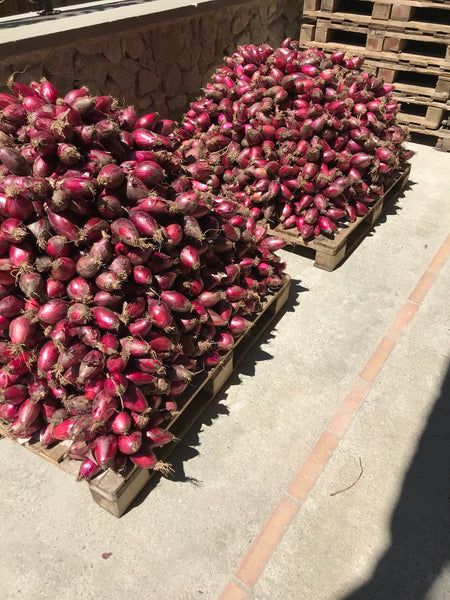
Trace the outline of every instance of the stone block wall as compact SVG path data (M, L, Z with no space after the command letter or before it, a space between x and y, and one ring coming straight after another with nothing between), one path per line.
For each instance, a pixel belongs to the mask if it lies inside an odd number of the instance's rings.
M179 118L190 102L201 93L201 89L209 80L215 69L223 64L223 57L234 52L238 45L248 43L268 43L277 47L285 37L299 38L302 2L298 0L250 0L244 4L206 11L198 10L192 15L108 34L105 23L105 34L85 38L76 43L62 44L57 47L37 49L0 60L0 82L4 82L11 73L17 72L16 79L25 83L45 76L64 93L73 88L86 85L92 94L111 94L123 104L133 104L140 114L156 110L164 117Z

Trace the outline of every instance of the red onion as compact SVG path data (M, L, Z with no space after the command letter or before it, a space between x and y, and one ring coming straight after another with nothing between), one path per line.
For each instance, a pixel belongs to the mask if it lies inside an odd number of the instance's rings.
M78 481L83 480L89 481L102 470L100 466L95 463L92 459L86 458L81 465L78 474L77 479Z
M89 304L92 300L93 289L91 284L85 279L81 277L75 277L69 281L66 288L67 294L71 300L85 304Z
M51 299L40 308L39 313L39 319L45 323L54 325L55 324L66 316L68 307L66 302L62 300L58 299Z
M191 309L191 304L189 300L184 296L178 292L174 291L162 291L160 296L162 301L172 310L176 312L189 312Z
M89 308L85 304L79 303L73 303L67 311L67 317L70 322L76 325L83 325L89 322L92 318L92 314Z
M54 342L55 341L50 340L43 345L38 355L37 364L38 370L44 372L48 371L57 363L59 355L59 351Z
M118 401L117 397L113 397L103 390L94 398L92 405L92 416L94 422L105 422L109 419L116 414L118 406Z
M61 215L55 213L50 210L47 210L47 216L49 220L50 224L52 228L56 234L65 237L69 241L76 241L78 237L78 227L66 218Z
M109 467L112 463L114 459L118 449L117 438L113 433L108 435L98 436L96 440L95 446L93 451L96 463L101 467L105 468Z
M132 422L132 418L128 412L119 412L114 419L111 425L111 430L119 436L127 435L131 427ZM120 448L120 443L119 446L119 450L122 451Z
M107 164L101 168L98 174L97 179L98 184L107 189L115 189L119 187L125 180L125 176L123 171L118 165L112 164Z
M118 447L120 452L127 455L133 455L138 451L141 446L142 440L142 433L138 430L134 430L129 434L125 434L119 435L118 440Z
M29 165L25 159L20 153L19 151L12 147L2 146L0 149L0 162L6 166L10 171L16 175L28 175L30 171Z
M10 322L9 333L9 338L13 344L26 345L32 345L32 341L36 330L36 323L31 320L30 318L25 315L17 317Z
M142 413L148 408L148 404L145 397L143 393L139 388L134 385L130 385L127 389L122 399L123 406L128 409L138 413Z
M37 403L32 401L30 397L20 405L18 417L18 421L25 426L29 426L33 424L40 414L40 405Z
M124 218L119 218L111 223L111 232L120 240L132 246L142 246L144 240L140 239L139 233L136 228L132 222Z
M24 301L17 297L13 295L8 295L0 300L0 314L5 317L9 318L14 316L18 314L24 307Z
M60 281L68 281L75 275L76 271L76 263L71 258L63 256L57 259L53 262L51 271L52 277Z
M17 419L19 412L19 408L16 404L10 403L0 404L0 418L5 420L11 422Z

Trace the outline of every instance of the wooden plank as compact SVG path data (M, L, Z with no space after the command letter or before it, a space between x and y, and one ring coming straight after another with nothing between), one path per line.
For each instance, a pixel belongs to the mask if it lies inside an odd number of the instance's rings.
M381 19L371 15L340 12L335 12L329 13L325 11L304 11L303 16L308 19L314 20L319 19L341 25L345 27L349 24L353 26L366 27L383 31L421 35L424 34L434 37L442 37L446 39L450 36L450 5L448 9L442 10L443 16L437 23L426 21L417 20L407 21L408 22L393 19L389 19L389 23L386 23L386 19Z
M361 20L352 14L344 15L340 18L334 14L329 18L316 17L316 27L321 27L332 30L358 33L362 35L378 36L384 40L392 40L392 45L396 39L398 45L401 41L405 43L410 43L414 41L424 44L434 45L437 50L441 45L440 53L443 57L446 48L450 42L450 23L438 26L431 24L420 23L407 25L389 21L389 27L386 27L386 23L382 21L368 20Z
M418 68L414 70L400 69L395 65L384 65L377 62L366 61L364 65L365 69L373 72L387 83L394 83L394 92L397 98L401 98L431 102L443 102L444 108L450 99L450 74L446 76L441 74L432 72L428 69L422 69Z
M358 45L350 43L345 43L345 48L347 56L358 55L363 51L366 58L377 60L381 62L390 62L395 63L402 68L413 65L425 68L430 68L443 74L450 74L450 60L448 59L425 55L415 54L407 52L398 53L374 51L368 48L364 48L364 45ZM335 51L342 50L343 43L339 41L335 41L324 43L315 41L303 42L303 47L317 47L325 52L330 53Z
M288 298L290 287L290 277L287 275L285 284L277 291L269 294L261 300L261 311L246 317L251 323L246 333L237 340L233 349L224 354L220 362L215 368L197 375L193 379L189 388L179 400L179 410L165 427L177 440L160 448L155 451L159 460L165 461L181 440L200 417L261 337L274 322ZM92 497L102 508L119 518L144 487L158 473L130 465L123 475L107 470L88 483ZM47 448L33 437L26 440L17 440L9 431L9 423L0 420L0 435L20 443L28 450L44 458L76 478L81 462L66 457L71 442L60 442Z
M444 79L450 79L450 73L444 72L440 69L435 69L419 65L412 62L403 62L399 65L398 56L395 61L390 59L380 60L375 60L372 58L365 58L364 66L376 67L380 69L386 69L386 71L390 70L399 73L409 72L408 76L411 82L417 73L435 76L436 78L441 77Z
M414 8L410 5L394 4L391 10L391 18L394 20L405 21L409 21L413 12Z
M316 25L312 24L302 23L300 31L300 37L299 39L300 43L313 40L315 37L315 29Z
M356 2L353 0L321 0L320 9L324 11L334 12L338 11L349 12L349 7L351 7L353 11L358 4L375 5L385 5L390 7L395 6L402 6L434 9L435 8L446 8L450 7L450 0L359 0ZM363 9L366 13L370 11L370 7Z
M279 291L264 300L261 312L256 315L250 328L236 343L235 347L224 356L220 364L205 376L199 385L193 380L196 389L191 392L188 399L181 409L179 415L165 428L176 436L178 440L158 449L157 453L159 460L166 460L193 425L199 419L232 374L239 366L264 332L270 327L287 300L290 287L290 277ZM123 476L110 470L88 483L93 499L101 506L116 517L120 517L129 505L148 482L159 473L135 467Z
M3 437L7 437L12 440L16 441L35 454L36 454L55 465L60 466L63 461L65 460L70 442L61 442L53 446L47 447L39 442L34 435L30 438L22 439L17 440L9 431L9 424L5 421L0 420L0 433Z
M286 230L280 225L274 226L270 229L270 233L284 239L288 244L287 248L309 255L314 251L315 255L314 266L327 271L333 271L362 241L378 219L380 215L397 197L406 185L410 171L410 166L404 172L398 173L384 194L377 202L373 204L368 215L358 218L352 223L342 225L332 239L321 235L310 241L304 241L295 228Z
M23 13L30 13L33 9L33 5L29 4L24 8L24 3L20 0L7 0L0 5L0 18L16 15Z
M402 102L409 102L419 104L433 105L443 110L450 110L450 101L446 93L435 92L435 90L428 90L430 94L428 96L423 92L427 91L427 88L419 88L415 91L411 90L411 86L407 85L396 84L393 95L396 99ZM448 99L444 102L440 102L439 98L446 97Z
M408 127L411 141L417 143L422 143L434 146L438 151L450 152L450 129L445 128L441 128L437 130L426 130L413 126Z
M315 11L319 9L321 0L304 0L303 9L305 11Z
M385 21L389 19L391 15L391 5L375 2L373 6L372 13L372 17L375 19L383 20Z
M444 115L444 109L433 105L428 105L417 102L413 102L401 102L400 106L400 110L397 116L397 121L401 124L410 125L414 125L420 128L427 129L438 129L442 122Z

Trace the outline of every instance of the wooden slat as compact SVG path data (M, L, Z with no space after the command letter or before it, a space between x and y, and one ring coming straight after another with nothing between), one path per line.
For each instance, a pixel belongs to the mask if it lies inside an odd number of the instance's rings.
M355 25L379 29L383 31L387 29L391 32L395 31L401 33L421 34L421 33L432 36L442 36L446 37L450 36L450 5L448 9L442 11L443 15L442 21L436 23L432 22L416 20L403 21L391 18L387 24L386 19L381 19L372 15L339 12L313 11L304 10L303 14L304 18L311 20L323 19L336 24L340 23L343 25L349 23Z
M407 183L410 170L409 166L404 172L397 175L392 183L381 198L371 206L369 214L363 217L359 217L352 223L342 225L340 230L334 234L332 239L321 235L310 241L304 241L295 228L285 230L281 225L274 226L270 229L270 233L284 239L288 243L287 248L309 255L314 251L315 255L314 266L332 272L362 241L378 219L380 215L398 196Z
M442 128L438 130L427 130L410 126L409 129L411 141L418 143L425 143L433 145L438 150L446 152L450 152L450 129Z
M443 108L428 105L413 101L408 102L402 101L400 105L400 110L397 116L397 120L400 124L409 125L414 125L422 129L438 129L442 122L445 112ZM421 114L417 114L416 110L420 110Z
M450 74L444 75L433 70L409 65L408 68L399 68L397 64L389 63L383 63L367 60L364 64L364 69L380 77L387 83L393 83L396 97L407 100L432 102L441 107L447 109L450 107Z
M443 8L445 9L450 8L450 0L359 0L355 2L351 0L321 0L316 10L319 10L331 12L348 12L356 10L358 5L369 5L369 6L359 10L363 13L370 13L370 3L373 7L381 5L384 5L390 8L393 6L410 7L435 9ZM310 2L314 2L316 0L309 0ZM306 0L305 2L305 9L306 7Z
M347 56L360 55L363 50L366 58L387 62L397 63L399 67L404 68L417 66L437 70L442 74L446 74L450 73L450 60L426 55L414 54L407 52L401 52L397 53L384 51L375 51L370 48L359 45L347 43L345 47ZM338 50L342 50L343 44L339 42L320 42L316 40L309 42L303 42L302 45L308 47L316 47L326 52L333 52Z
M300 31L300 37L299 39L300 43L313 40L315 37L315 31L316 25L314 24L302 23Z

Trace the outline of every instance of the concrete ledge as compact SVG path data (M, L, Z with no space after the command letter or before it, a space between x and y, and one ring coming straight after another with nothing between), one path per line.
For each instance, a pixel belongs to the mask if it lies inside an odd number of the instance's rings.
M140 113L158 111L162 117L179 118L193 99L197 97L214 72L223 62L223 57L233 53L239 45L268 43L277 47L285 37L297 37L300 29L302 0L168 0L157 0L145 2L102 0L94 3L63 8L58 15L45 17L29 14L8 17L0 21L0 87L13 72L17 80L26 83L46 77L63 93L85 84L93 95L113 95L122 105L133 104Z
M90 38L137 28L141 28L182 18L196 16L206 11L223 10L228 7L253 4L252 0L200 0L196 2L179 0L121 1L113 0L62 8L59 14L51 16L38 16L33 12L7 17L0 21L0 55L1 59L23 53L76 42L82 43L83 38Z

